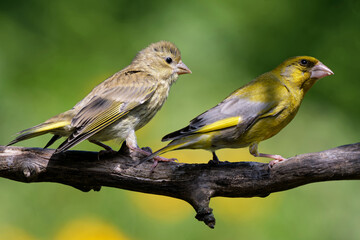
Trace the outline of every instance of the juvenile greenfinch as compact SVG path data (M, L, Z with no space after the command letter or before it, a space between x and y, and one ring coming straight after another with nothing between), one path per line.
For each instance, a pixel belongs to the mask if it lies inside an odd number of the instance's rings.
M215 153L216 150L224 148L241 148L249 146L250 153L256 157L265 157L275 159L269 163L270 167L277 163L286 159L279 155L266 154L258 152L258 144L262 141L267 139L275 135L289 123L295 116L299 108L305 94L313 85L317 80L326 76L334 74L331 70L315 58L306 56L290 58L271 71L261 75L237 90L217 105L193 119L188 126L165 136L161 141L171 141L168 145L149 156L143 160L147 160L154 156L173 150L184 149L203 149L211 151L213 155L212 163L219 163L219 160Z
M113 151L110 147L100 142L115 139L125 141L130 151L138 151L148 153L138 148L135 132L149 122L160 109L167 98L171 85L177 80L179 75L184 74L191 73L190 69L182 62L179 49L172 43L163 41L152 44L138 53L130 65L110 77L95 87L84 99L79 102L71 109L63 113L57 115L38 125L20 132L18 136L12 141L8 145L14 144L20 141L48 133L55 134L45 147L46 148L63 136L68 138L56 149L55 153L59 153L65 151L86 139L102 147L109 151Z

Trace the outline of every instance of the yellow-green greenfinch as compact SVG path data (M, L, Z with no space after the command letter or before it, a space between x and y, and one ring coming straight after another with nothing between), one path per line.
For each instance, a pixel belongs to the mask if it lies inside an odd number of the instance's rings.
M313 85L317 80L326 76L334 74L331 70L315 58L306 56L290 58L271 71L261 75L244 86L234 92L219 104L203 113L192 120L188 126L165 136L162 141L171 141L168 145L145 158L146 160L152 157L169 151L181 149L205 149L211 151L213 155L213 163L220 163L214 151L223 148L241 148L249 146L250 153L254 156L259 157L266 157L274 159L270 163L270 167L276 163L286 159L279 155L264 154L258 152L258 143L275 135L289 123L295 116L299 108L305 94Z
M15 144L20 141L48 133L55 134L45 147L48 147L58 139L62 137L69 137L56 149L55 154L64 151L87 139L91 142L103 147L110 152L113 149L100 142L115 139L125 141L131 151L138 151L146 153L138 147L135 132L149 122L159 110L162 106L167 98L171 86L177 79L179 74L184 74L191 73L190 69L182 62L180 51L173 43L162 41L152 44L138 53L130 65L110 77L98 85L82 100L75 105L72 109L51 118L43 123L28 129L21 131L17 137L7 145Z

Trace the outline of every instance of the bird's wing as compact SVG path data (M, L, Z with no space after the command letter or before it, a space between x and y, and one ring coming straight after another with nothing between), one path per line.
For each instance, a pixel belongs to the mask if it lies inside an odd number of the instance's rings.
M223 101L217 105L193 119L188 126L165 136L162 140L167 141L176 139L193 134L211 132L233 127L237 127L239 134L246 131L249 127L253 125L258 119L279 114L286 106L282 105L280 95L288 94L287 89L283 86L276 84L276 90L277 94L273 94L274 86L270 86L271 89L268 89L255 86L251 86L251 89L255 87L256 91L252 91L249 95L249 86L245 86L236 91ZM274 96L267 100L265 96L270 96Z
M66 141L61 144L57 150L57 152L65 151L82 141L87 139L121 118L131 110L147 101L154 93L157 86L156 82L152 76L145 73L136 71L137 72L131 72L132 75L124 73L111 81L119 81L116 87L99 89L94 89L96 94L88 100L87 98L87 103L79 110L72 120L71 125L75 130L68 138Z

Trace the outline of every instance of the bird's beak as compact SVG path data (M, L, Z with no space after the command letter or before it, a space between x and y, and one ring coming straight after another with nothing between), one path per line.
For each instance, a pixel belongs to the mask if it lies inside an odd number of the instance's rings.
M323 63L319 62L310 70L311 75L310 78L318 79L322 78L326 76L333 75L334 73L326 66Z
M178 74L179 75L184 74L188 74L192 73L190 69L180 60L180 61L176 66L176 70L175 70Z

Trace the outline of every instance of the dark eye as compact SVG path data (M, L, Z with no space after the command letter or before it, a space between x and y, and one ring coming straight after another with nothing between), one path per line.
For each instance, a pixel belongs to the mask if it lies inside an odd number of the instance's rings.
M167 63L170 64L171 64L173 60L172 59L171 57L167 57L166 60Z
M305 65L304 66L308 64L308 61L304 59L303 59L300 61L301 65Z

